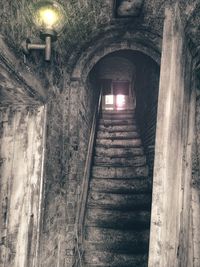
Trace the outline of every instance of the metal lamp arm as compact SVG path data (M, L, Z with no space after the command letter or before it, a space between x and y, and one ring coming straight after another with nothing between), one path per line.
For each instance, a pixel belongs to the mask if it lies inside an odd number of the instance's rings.
M22 46L24 54L29 54L31 50L45 50L45 59L46 61L50 61L51 57L52 38L52 37L48 35L46 36L45 37L45 44L37 44L31 43L30 39L26 39L22 44Z

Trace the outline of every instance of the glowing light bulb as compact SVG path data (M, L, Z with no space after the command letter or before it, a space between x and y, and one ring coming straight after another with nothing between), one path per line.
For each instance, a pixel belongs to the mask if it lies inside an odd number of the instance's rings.
M51 30L55 32L57 34L61 33L65 25L66 21L66 14L62 6L56 2L51 0L46 0L44 1L40 1L32 5L30 5L30 10L32 13L32 18L35 25L41 32L45 32L47 30Z
M41 10L40 13L40 18L45 26L48 28L52 28L58 20L58 15L53 10L49 9L44 9L46 10Z

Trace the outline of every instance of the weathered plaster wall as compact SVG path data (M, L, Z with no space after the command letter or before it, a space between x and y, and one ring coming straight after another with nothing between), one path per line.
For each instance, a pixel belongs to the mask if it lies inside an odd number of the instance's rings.
M187 267L188 265L189 243L189 225L191 197L191 138L193 134L193 128L194 114L192 106L194 103L193 99L194 95L193 92L194 88L191 85L191 76L192 64L191 55L188 51L186 42L180 17L180 11L177 4L173 7L166 8L166 16L164 29L162 58L161 63L161 72L159 92L158 112L156 146L156 153L154 169L153 194L153 198L151 224L149 267L174 266L178 266Z
M167 1L145 1L141 16L127 20L113 19L113 0L97 1L103 7L100 11L93 1L71 1L76 5L71 7L71 14L70 25L55 46L51 65L44 63L40 54L31 56L24 65L23 60L12 61L13 70L17 71L27 78L31 73L39 73L34 81L39 93L46 99L46 89L49 94L48 98L46 155L45 166L45 186L42 215L42 233L40 237L40 266L63 267L71 267L77 242L76 229L76 215L81 186L87 146L94 108L97 99L95 92L98 87L81 81L81 77L85 77L98 60L109 53L123 49L133 49L144 52L159 62L160 43L162 34L163 20L163 11ZM7 175L1 177L2 191L6 192L6 183L14 182L15 187L11 188L8 194L13 194L12 207L7 196L2 195L1 220L3 222L10 218L5 210L10 209L17 226L10 224L8 228L4 227L2 233L8 232L8 239L3 237L1 244L2 257L12 256L8 259L10 265L3 265L10 267L20 258L18 266L37 266L36 262L31 262L32 258L24 255L34 255L35 247L35 233L38 223L37 210L33 218L30 204L32 194L34 199L33 210L39 205L38 193L31 192L39 187L38 179L42 160L36 152L37 148L41 146L41 137L44 125L37 120L42 120L43 112L33 115L21 110L16 113L10 126L6 127L7 123L3 123L4 127L2 133L9 135L9 138L3 138L1 143L7 158L11 158L14 154L14 162L1 160L3 170L7 169ZM16 44L12 41L17 39L19 44L23 38L29 35L31 31L26 25L21 17L23 6L20 1L12 1L8 2L2 1L2 19L1 30L17 54L19 58L23 59L22 55L16 48ZM194 223L190 248L194 246L194 255L193 260L197 267L199 263L198 240L199 231L197 226L199 218L199 187L197 186L199 179L197 174L193 181L193 194L192 205L193 215L191 219ZM28 135L28 141L32 138L29 130L31 126L37 140L28 143L27 149L23 148L24 140L22 136ZM175 213L166 216L162 222L167 228L166 221L174 230ZM30 174L28 170L34 167L39 170L37 175L26 175L26 171ZM38 157L34 164L30 153L31 145ZM70 73L76 65L72 81L67 84L62 82L70 77ZM185 263L184 253L188 250L180 248L179 263L182 255ZM173 197L166 208L168 212L174 204ZM19 133L13 130L14 122L22 132ZM170 181L172 194L174 189L174 176ZM158 254L161 259L164 251L158 246ZM4 243L8 241L9 248L14 249L10 252L6 249ZM28 249L27 242L27 235L33 247ZM37 83L39 76L44 83L44 87ZM8 175L13 166L17 171L12 175ZM13 97L16 87L12 85L11 96L18 103ZM188 209L188 201L186 197L184 210ZM179 88L174 84L174 96ZM180 235L185 245L188 239ZM20 191L19 202L15 202L18 193ZM158 217L157 228L161 227L161 223ZM26 154L30 156L27 161L23 160ZM177 64L172 64L171 72L178 71L172 67ZM188 212L183 215L187 222ZM183 13L188 14L189 10L185 8ZM86 8L79 8L86 3ZM16 136L20 141L14 142ZM186 119L183 127L187 127ZM188 226L180 231L188 230ZM198 35L194 30L195 39ZM166 139L161 138L160 144ZM4 112L10 115L10 110ZM173 143L176 147L176 143L172 137ZM173 147L175 156L177 151ZM35 185L30 188L29 183ZM24 213L24 220L20 215ZM23 99L27 99L25 93ZM168 244L165 247L170 250ZM6 151L5 146L10 148ZM83 28L79 27L84 23ZM180 49L178 44L176 49ZM12 80L12 75L8 78ZM32 79L28 79L29 84ZM3 87L3 92L7 91ZM24 187L27 191L23 192ZM160 194L162 197L163 189ZM194 24L198 25L195 20ZM30 105L34 102L30 101Z
M20 105L36 104L40 103L45 102L47 95L45 80L46 79L40 80L38 75L29 68L17 58L15 54L6 43L4 38L0 34L0 106L7 106L11 104Z
M142 140L144 145L145 151L147 157L148 165L150 168L150 172L149 174L152 179L153 175L154 160L155 148L156 127L157 119L157 112L158 98L159 84L160 72L159 65L155 63L152 59L142 54L140 54L133 59L136 63L136 79L134 88L136 93L137 102L136 109L137 121L140 128Z
M1 229L0 246L1 251L0 262L0 266L13 267L29 267L38 266L36 260L39 239L40 219L41 205L40 207L42 185L43 155L44 130L45 110L44 106L39 107L14 107L4 108L0 110L0 161L0 225Z
M62 231L65 226L65 213L66 201L65 203L66 191L64 185L64 176L63 178L64 170L63 153L64 139L63 134L64 120L66 97L57 94L57 96L53 95L47 105L47 113L46 136L46 147L44 167L44 190L42 207L43 205L42 215L39 257L39 266L57 266L58 262L61 264L60 260L64 258L59 259L61 247L63 250L65 246L63 243L64 234L62 234Z
M40 250L40 266L44 267L49 266L72 266L74 259L74 254L77 247L77 237L76 233L77 225L77 209L80 199L80 190L82 183L88 142L90 134L91 125L95 106L97 102L98 88L93 80L89 80L84 85L79 81L72 81L65 88L62 94L58 95L48 103L47 114L47 145L45 171L45 189L44 200L43 223Z
M192 177L191 190L192 188L191 195L191 202L190 223L190 243L189 245L190 249L188 257L190 266L198 267L200 262L200 227L199 229L200 221L200 135L199 137L200 129L200 106L199 87L195 81L195 79L193 79L194 84L193 85L197 91L197 96L194 102L194 109L196 117L195 122L195 134L193 137L193 142L192 165Z

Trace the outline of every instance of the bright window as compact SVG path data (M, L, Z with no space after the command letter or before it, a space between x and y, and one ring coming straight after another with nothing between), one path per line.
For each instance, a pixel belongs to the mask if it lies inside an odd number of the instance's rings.
M114 96L112 95L106 95L105 104L108 105L113 105L114 101Z
M125 95L117 95L116 98L116 105L117 109L121 109L125 108L126 101L125 100Z

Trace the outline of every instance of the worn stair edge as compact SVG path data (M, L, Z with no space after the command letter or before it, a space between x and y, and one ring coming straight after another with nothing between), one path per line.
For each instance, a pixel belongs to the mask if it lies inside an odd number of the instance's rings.
M140 147L142 144L141 139L137 138L139 139L121 139L117 140L113 139L107 139L97 138L96 141L96 145L97 147L100 146L112 148L113 147L114 149L114 147L118 148L125 147Z
M92 191L108 193L116 193L120 194L129 193L151 193L152 191L152 182L150 178L148 177L137 177L133 179L108 179L92 178L90 184L90 188Z
M148 248L149 238L149 230L137 231L124 230L124 231L120 230L116 230L104 228L90 227L86 227L85 230L85 246L88 250L115 251L125 251L131 253L139 253L144 252Z
M139 139L139 133L135 131L136 132L114 132L110 133L105 131L98 131L97 136L98 139L122 139L120 140L127 139Z
M124 158L120 158L104 157L99 157L95 156L94 159L94 164L99 166L103 165L104 166L112 166L110 167L119 166L132 166L137 167L146 165L146 157L144 156L130 158L128 157Z
M144 177L148 176L148 166L144 165L146 166L138 167L104 167L94 166L92 169L92 177L97 178L115 178L115 179L119 178L130 179L136 177Z
M140 230L149 229L150 225L150 211L128 211L109 210L93 208L91 208L87 210L86 215L86 223L84 223L88 226L93 226L101 228L123 229L130 230L128 229Z
M136 118L135 114L131 113L123 114L122 113L120 114L112 113L114 114L110 114L106 113L108 114L103 113L102 115L101 113L101 118L104 119L118 120L123 119L134 119Z
M136 131L139 132L139 131L136 125L112 125L114 126L110 125L99 125L98 128L99 131L105 131L110 133L113 132L132 132Z
M136 121L133 119L126 119L116 120L100 119L99 121L99 125L109 125L111 126L114 125L112 126L117 125L136 125Z
M102 109L101 114L135 114L135 109L132 109L128 108L130 109L116 110L103 110Z
M90 191L89 195L88 196L88 207L92 207L109 209L122 210L150 210L151 206L151 194L120 194L106 193L102 193L94 191Z
M123 267L147 267L147 262L148 256L147 254L141 255L120 254L116 254L103 251L91 251L93 252L88 252L84 253L84 260L87 265L84 267Z
M98 156L110 157L114 158L125 157L129 157L142 156L144 155L144 151L142 147L136 148L132 148L128 147L124 148L109 148L105 149L104 147L96 147L95 150L95 155Z

